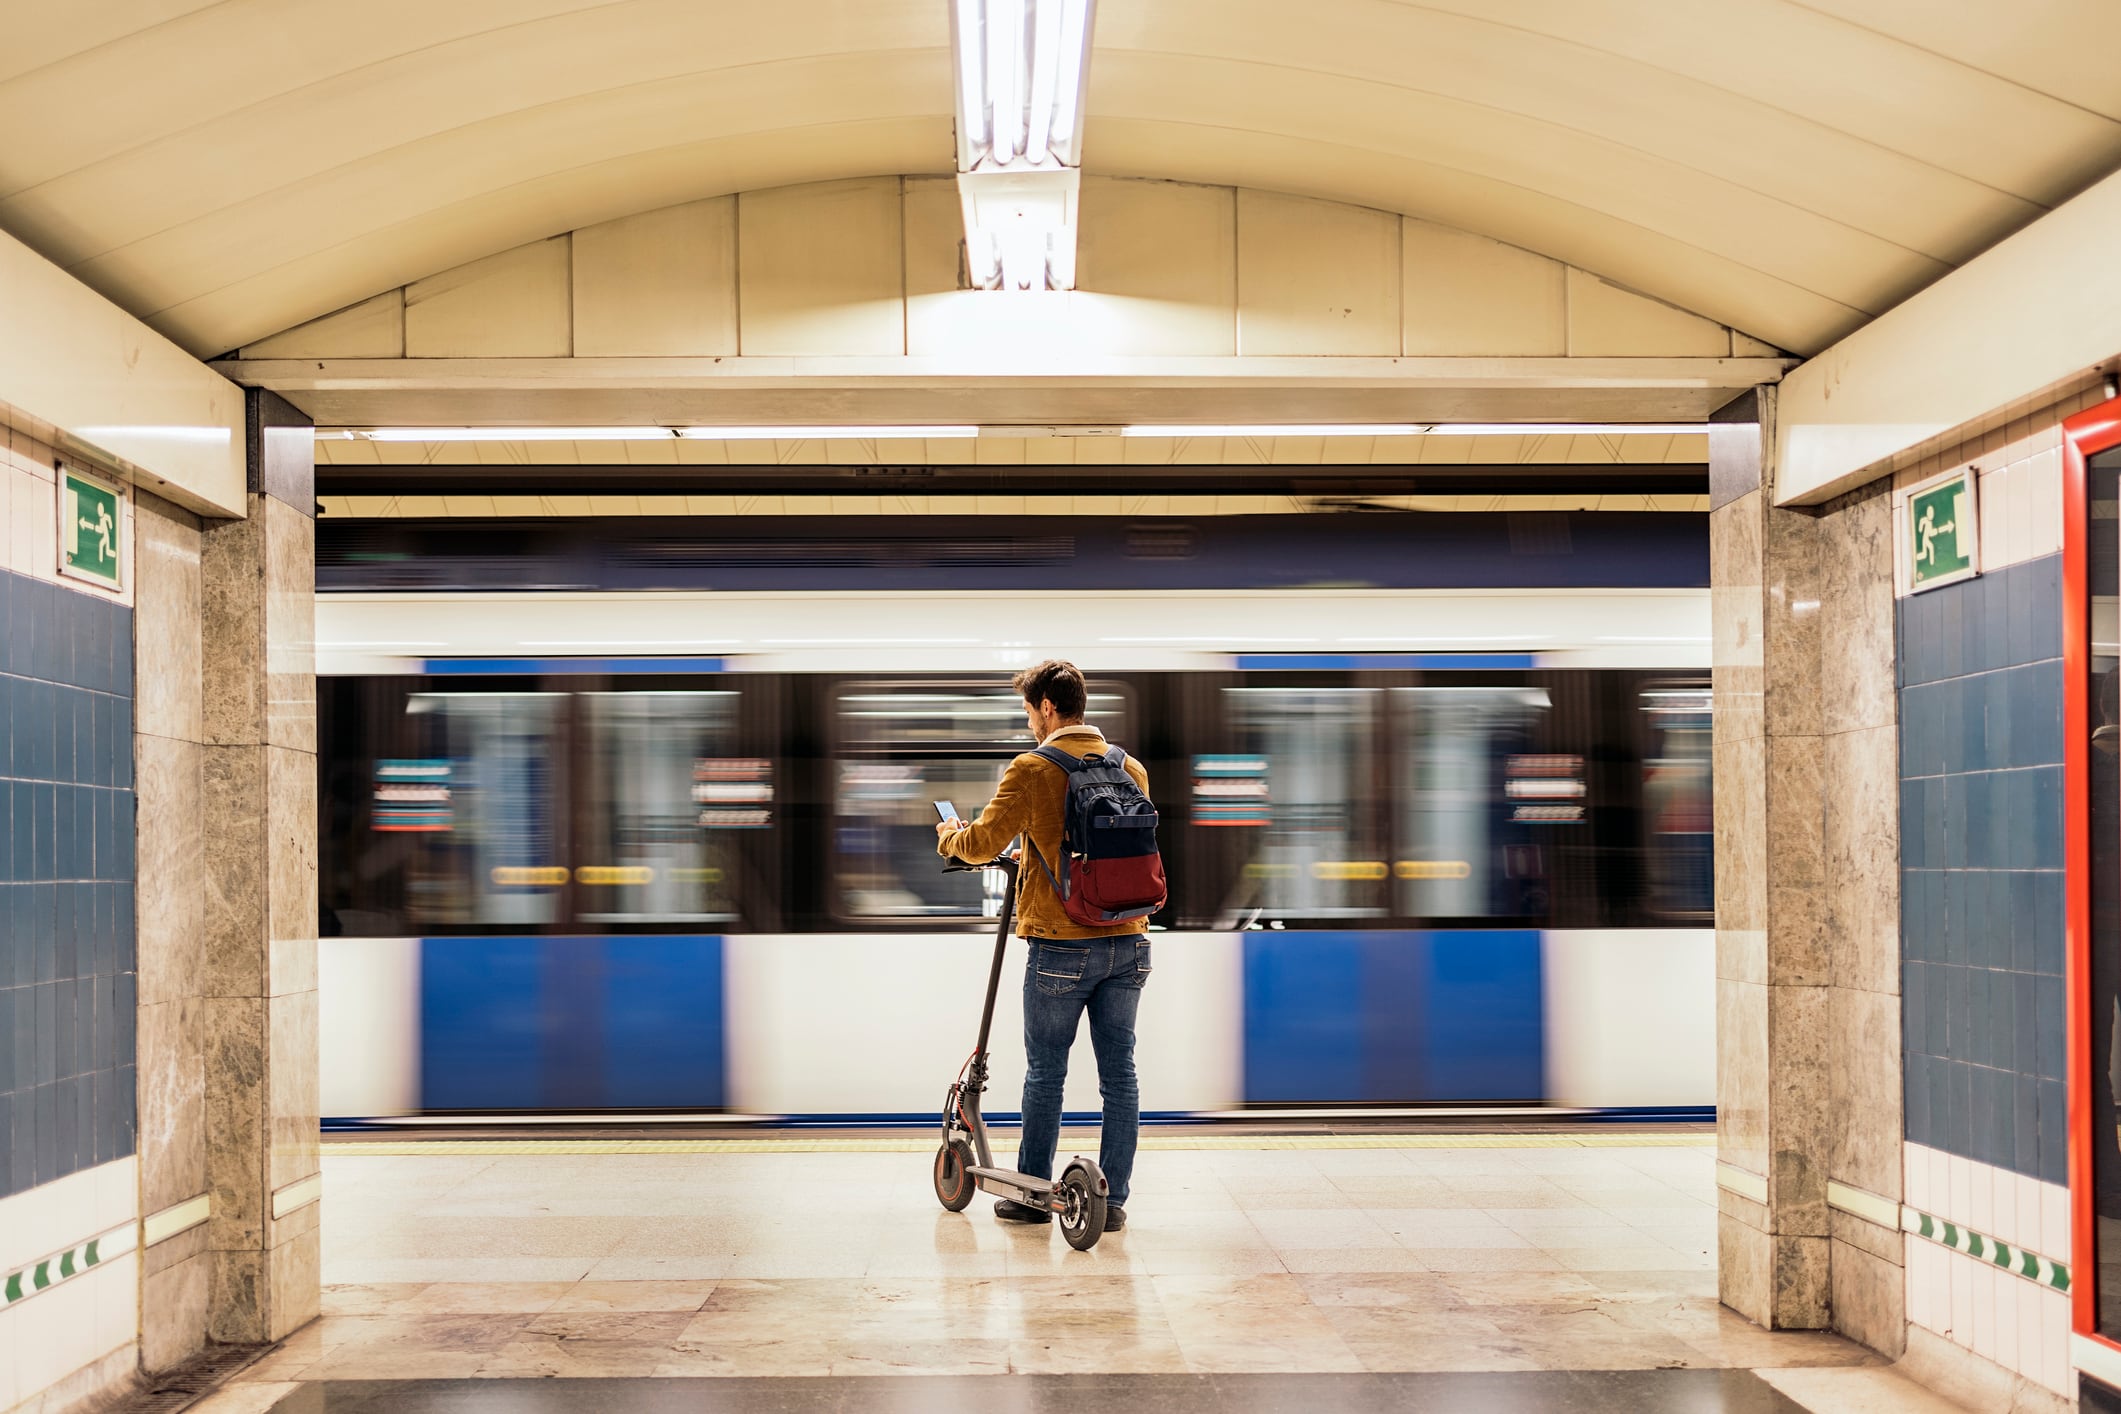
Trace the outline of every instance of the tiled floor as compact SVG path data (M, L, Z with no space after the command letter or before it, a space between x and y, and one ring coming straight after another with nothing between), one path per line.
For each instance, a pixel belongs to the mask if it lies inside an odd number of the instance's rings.
M1170 1138L1142 1154L1128 1228L1087 1253L1072 1252L1053 1230L1001 1226L983 1198L963 1215L939 1210L917 1138L891 1152L426 1153L379 1156L326 1147L324 1317L243 1375L248 1382L545 1377L815 1376L1130 1373L1585 1371L1869 1364L1876 1357L1829 1335L1765 1334L1715 1302L1713 1152L1692 1135L1639 1145L1596 1136L1554 1141L1505 1138L1440 1147L1187 1148Z
M382 1382L342 1381L250 1388L284 1390L273 1405L231 1406L255 1414L270 1406L278 1414L573 1414L584 1409L616 1414L926 1414L962 1410L986 1414L1083 1414L1087 1411L1123 1410L1130 1414L1476 1414L1588 1414L1606 1410L1634 1414L1804 1414L1805 1408L1750 1372L1719 1370L1660 1371L1293 1375L1029 1376L1005 1383L962 1376L868 1378L603 1380Z

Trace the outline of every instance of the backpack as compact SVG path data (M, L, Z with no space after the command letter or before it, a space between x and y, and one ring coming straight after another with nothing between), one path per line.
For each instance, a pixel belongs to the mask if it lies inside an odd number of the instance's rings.
M1052 884L1069 918L1083 926L1100 927L1145 918L1164 907L1168 893L1155 833L1159 814L1125 769L1126 753L1117 748L1076 757L1056 747L1040 747L1033 753L1067 772L1060 868L1056 874L1032 844L1032 854Z

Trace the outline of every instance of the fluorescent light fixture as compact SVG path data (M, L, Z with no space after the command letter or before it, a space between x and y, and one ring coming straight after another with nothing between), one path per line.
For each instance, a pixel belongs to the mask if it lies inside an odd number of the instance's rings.
M912 425L905 426L733 427L698 426L681 429L679 435L687 439L704 440L782 440L976 437L981 430L975 425Z
M673 429L652 427L565 427L519 426L515 427L385 428L346 431L342 434L350 440L404 443L591 441L651 441L672 439Z
M643 427L520 427L343 429L318 432L319 438L399 443L446 443L579 441L657 442L681 438L697 440L781 440L975 437L980 429L974 425L918 425L914 426L855 426Z
M1706 433L1707 424L1564 424L1540 423L1466 424L1399 424L1138 425L1123 426L1121 435L1131 437L1294 437L1383 436L1675 435Z
M957 167L970 279L978 289L1073 289L1085 86L1095 0L950 0L957 114Z

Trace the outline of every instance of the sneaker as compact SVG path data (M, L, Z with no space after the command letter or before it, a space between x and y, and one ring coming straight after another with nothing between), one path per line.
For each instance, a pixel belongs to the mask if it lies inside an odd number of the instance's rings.
M1104 1231L1111 1232L1122 1230L1126 1225L1126 1213L1123 1206L1108 1203L1106 1210Z
M1051 1221L1051 1212L1003 1198L996 1201L994 1208L995 1215L999 1221L1022 1224L1044 1224Z

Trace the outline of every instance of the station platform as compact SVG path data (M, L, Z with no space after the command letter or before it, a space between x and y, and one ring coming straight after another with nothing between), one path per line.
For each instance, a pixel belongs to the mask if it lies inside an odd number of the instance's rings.
M1829 1333L1765 1331L1717 1303L1713 1134L1595 1129L1570 1133L1146 1133L1126 1228L1077 1253L1052 1229L1001 1225L984 1197L960 1215L940 1211L931 1192L925 1132L731 1137L349 1138L324 1145L323 1314L250 1365L198 1408L205 1411L536 1408L848 1410L1124 1406L1143 1410L1252 1409L1757 1411L1952 1408L1892 1373L1876 1353ZM1067 1133L1061 1151L1094 1150L1094 1134Z

